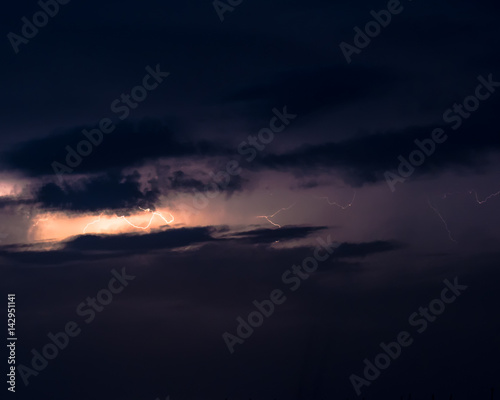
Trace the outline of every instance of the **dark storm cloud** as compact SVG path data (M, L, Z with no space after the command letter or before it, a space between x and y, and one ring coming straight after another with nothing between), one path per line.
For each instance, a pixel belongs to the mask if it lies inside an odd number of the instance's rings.
M198 179L180 170L176 170L170 173L170 167L157 166L155 170L157 177L149 179L136 172L129 174L124 174L116 171L103 174L93 175L70 182L56 183L52 182L33 185L29 188L31 192L31 197L25 195L0 197L0 209L27 204L32 205L37 205L45 210L79 212L92 212L110 210L115 210L128 214L130 209L139 207L154 209L161 195L167 197L172 193L177 194L181 192L192 194L193 190L202 191L214 183L211 177L203 171ZM239 175L233 177L225 187L218 188L229 196L236 191L241 191L246 180ZM141 181L147 180L148 189L141 189Z
M419 149L415 144L416 138L420 141L431 138L433 130L439 127L443 129L447 135L447 139L444 143L436 144L436 151L420 166L416 168L415 175L438 174L452 167L463 167L470 170L476 170L487 165L486 156L490 151L500 151L500 141L498 137L500 126L495 109L500 103L498 98L483 105L477 113L470 116L470 120L465 120L460 128L454 131L447 125L441 124L410 128L400 131L378 133L346 139L338 142L330 142L317 145L305 145L293 151L282 154L268 154L255 161L251 168L268 168L284 171L298 171L302 174L312 174L322 170L339 170L349 184L356 185L384 181L384 172L397 170L400 162L397 157L401 156L407 160L410 153Z
M240 102L257 103L264 109L269 109L277 105L285 105L296 114L303 115L316 111L329 106L344 106L356 101L363 101L371 94L394 87L401 79L395 71L379 70L375 68L351 67L342 65L302 70L286 71L272 77L265 83L255 82L250 86L240 90L225 100L231 102Z
M205 184L200 180L192 178L187 175L182 171L175 171L172 176L167 179L170 181L170 186L173 190L184 191L189 191L192 189L203 190Z
M170 175L166 174L154 181L161 187L168 189L168 191L192 193L195 191L205 191L207 187L211 189L211 185L215 182L210 175L206 173L206 170L201 171L198 175L202 175L198 178L195 178L191 175L181 170L176 170ZM219 185L219 190L223 191L230 195L234 192L243 190L243 186L247 182L240 174L235 176L231 176L229 183ZM214 174L215 174L219 171L224 171L226 167L218 166L211 167ZM165 172L162 168L157 168L156 170L159 176L160 175Z
M81 163L73 169L75 173L85 173L104 172L111 168L122 168L142 164L148 160L154 160L164 157L176 158L181 157L198 157L230 154L230 150L224 148L219 144L202 141L194 143L187 140L181 140L160 122L152 120L145 120L139 123L122 122L116 125L116 129L111 133L104 136L102 143L93 147L92 153L82 159ZM66 165L67 145L75 151L79 142L87 139L82 133L82 129L76 128L67 132L25 142L4 153L2 159L3 168L19 170L30 176L36 177L55 174L51 163L56 162ZM96 126L87 126L88 131Z
M399 165L398 156L407 157L415 148L414 139L422 140L430 137L433 129L443 127L449 137L445 143L437 145L436 153L417 169L417 174L436 174L452 166L474 168L484 164L484 155L490 151L500 150L500 141L496 140L499 127L495 112L500 102L495 93L455 132L442 123L354 137L335 142L326 142L316 145L305 145L290 153L265 155L252 164L249 168L269 168L279 170L300 170L304 175L322 169L339 170L350 183L356 185L377 182L384 179L383 175L385 171L396 169ZM74 169L79 173L103 172L111 168L123 168L155 161L161 158L172 158L190 160L206 157L217 157L226 158L239 156L232 147L222 145L218 142L205 140L195 142L180 140L159 122L150 120L135 124L129 123L119 124L114 132L105 136L103 142ZM23 143L11 151L4 153L3 162L4 168L20 170L29 175L36 176L50 175L54 173L51 165L54 161L65 162L66 155L65 146L69 145L74 149L77 143L84 138L80 130L73 131ZM191 177L180 171L169 178L169 187L184 191L193 189L202 190L207 181L198 177ZM234 185L227 190L241 190L242 179L230 183ZM267 91L256 88L258 96ZM459 104L464 97L455 99ZM447 107L454 105L450 102Z
M307 70L296 69L268 78L264 84L261 79L256 78L253 85L227 98L227 102L252 102L240 113L248 115L248 110L254 110L252 118L268 114L269 109L279 104L287 104L296 113L303 115L327 106L346 104L355 100L361 100L370 94L394 84L397 79L396 74L363 68L349 68L345 66L334 66L325 68L315 68ZM179 135L158 121L148 120L138 123L120 122L112 133L104 135L103 143L93 146L92 154L82 157L82 162L73 169L75 173L88 173L103 172L110 168L121 168L140 165L147 161L165 157L195 157L232 155L236 150L219 143L206 140L191 141L187 139L180 139ZM75 151L78 143L88 138L81 133L84 128L88 131L96 128L96 124L72 129L68 131L26 141L3 153L1 164L5 170L18 170L29 176L37 177L54 174L54 161L67 166L68 146Z
M73 120L91 122L108 115L111 102L141 81L147 63L159 63L173 74L171 80L160 87L133 113L132 118L145 115L182 117L188 120L196 119L192 109L202 103L213 103L224 93L231 93L244 82L250 82L268 75L270 65L278 71L284 68L301 68L303 55L312 57L321 64L325 64L325 53L318 48L311 54L312 49L295 38L285 38L277 34L268 35L251 29L225 30L228 26L220 23L211 3L193 5L193 9L185 9L174 4L162 6L155 4L149 6L162 8L136 26L137 6L121 3L103 10L99 4L81 6L72 4L39 35L16 56L12 53L0 67L0 71L11 78L4 83L11 94L8 99L0 99L0 106L7 112L3 119L10 128L23 136L28 135L15 127L28 125L33 137L33 131L40 135L40 128L48 124L53 127L71 126ZM29 8L12 12L8 26L17 31L21 26L20 15L29 12ZM185 19L186 25L178 23L180 16L171 24L166 22L180 13ZM131 27L127 27L126 16L132 18ZM96 8L100 10L99 15L94 12L85 14ZM249 29L255 25L248 19ZM141 12L148 7L141 3ZM85 20L92 24L91 31ZM114 22L102 22L107 18ZM54 69L53 65L65 65ZM26 122L27 112L31 118Z
M267 251L268 245L278 241L283 242L305 238L325 229L325 227L286 227L279 229L259 229L228 234L229 227L196 227L194 228L177 228L143 234L93 235L83 235L74 237L62 242L60 248L53 250L38 250L44 243L8 245L0 246L0 256L12 262L34 265L59 265L80 260L95 261L127 256L133 256L155 252L182 248L195 245L205 245L211 243L215 246L218 252L227 253L232 246L244 248L259 246L260 251ZM332 257L336 259L366 257L373 254L398 250L404 245L386 240L367 243L342 243ZM283 253L288 254L291 249L271 249L276 254ZM299 246L300 251L311 252L310 246ZM199 247L191 248L191 252L199 252Z
M48 183L43 185L35 192L34 197L35 202L45 209L91 212L100 211L104 209L127 209L139 206L143 208L154 208L154 204L158 200L159 192L156 190L149 190L141 191L139 179L140 175L137 173L131 175L123 176L116 174L103 175L95 177L82 179L75 183L58 185L54 183Z
M229 246L233 243L239 243L243 245L254 244L269 244L278 240L285 241L304 238L309 236L313 233L325 229L324 227L285 227L281 229L260 229L242 232L226 236L220 234L230 229L226 227L200 227L196 228L181 228L139 235L130 234L107 236L87 235L74 238L65 245L64 250L87 251L112 251L116 252L125 251L140 252L183 247L194 244L214 242L219 243L223 246Z
M90 261L115 257L148 253L154 251L165 250L212 242L225 243L225 246L231 246L230 243L243 245L254 244L269 244L278 240L283 241L303 238L325 228L319 227L287 227L277 230L269 230L265 229L242 232L226 236L220 236L230 229L226 227L198 227L194 228L181 228L143 234L97 235L84 235L75 237L63 242L60 249L48 251L39 251L40 244L29 245L25 244L0 246L0 255L14 261L41 265L52 264L59 264L71 261L85 259Z
M107 251L119 253L128 252L139 253L163 249L170 249L182 247L200 243L205 243L218 240L212 236L216 229L209 227L201 227L197 228L185 228L173 229L160 232L156 232L144 235L130 234L103 236L91 235L80 236L70 241L65 245L65 249L82 252L103 251Z
M137 234L108 235L104 236L92 235L79 236L64 242L61 249L46 251L27 251L26 245L9 245L1 247L0 255L12 261L16 261L24 264L41 265L57 265L78 260L93 261L130 255L142 254L157 250L173 249L218 240L211 236L215 229L207 227L200 228L181 228L151 233L143 235ZM33 248L39 247L35 244Z
M323 0L306 7L298 3L265 5L266 13L262 13L263 4L242 5L221 25L211 4L196 8L197 12L184 5L164 5L155 13L136 15L136 7L127 4L111 6L98 16L84 7L71 5L22 51L19 58L9 58L3 66L14 96L0 100L10 119L15 113L19 123L24 115L59 113L70 108L87 110L99 104L92 114L95 121L107 114L112 100L131 88L142 75L144 66L160 53L159 62L172 72L172 81L139 109L157 117L174 114L169 107L180 105L179 120L193 120L192 106L208 105L218 107L215 113L219 118L212 129L225 118L245 116L254 126L260 118L267 117L271 107L287 104L292 113L305 114L329 107L338 108L381 97L402 85L421 85L435 92L426 68L442 63L441 53L463 60L463 53L454 51L454 46L442 47L443 41L475 44L483 37L478 56L470 57L458 67L461 79L482 61L496 59L489 50L493 45L491 24L425 16L425 24L410 10L400 19L395 19L356 65L332 64L339 54L336 42L349 37L339 33L335 23L347 12L348 22L362 25L373 5L364 1L355 12L345 5L332 6ZM75 173L92 173L141 164L162 157L198 157L234 153L235 148L224 148L209 139L204 142L181 139L164 126L153 123L139 125L121 124L75 169ZM83 138L80 127L53 136L36 138L2 154L1 163L5 169L17 169L30 176L52 175L52 161L64 162L66 145L74 147ZM317 162L328 167L343 169L355 183L380 181L380 172L393 167L393 155L383 151L382 144L374 148L380 159L354 151L352 158L364 158L367 162L342 160L348 156L331 149L331 156L339 159L337 163ZM255 29L255 18L260 17L270 22L298 12L318 12L325 24L303 21L311 29L300 33L288 24L283 38L283 24L269 25L267 34ZM371 63L369 56L395 47L405 53L424 54L417 74L410 63L399 62L397 68ZM189 17L185 23L194 27L164 25L164 21L175 21L180 14ZM90 35L80 15L87 15L96 25ZM297 163L305 168L315 163L303 160L309 155L298 152ZM290 164L283 159L268 162L273 168ZM352 36L352 25L337 24ZM42 124L37 127L37 135L46 135ZM27 9L19 8L12 15L25 14ZM333 133L322 138L327 147ZM415 95L417 102L425 102L426 96ZM64 64L67 68L54 70L53 65ZM226 102L227 110L218 102L222 97ZM341 149L350 150L349 143L342 143ZM483 63L482 69L499 63ZM123 29L124 24L130 24L136 29ZM111 12L120 9L120 18ZM415 51L424 41L425 48ZM234 30L240 23L245 29ZM12 29L19 24L8 22ZM431 164L418 170L423 173ZM102 22L111 17L112 24ZM96 127L90 122L87 129ZM191 50L186 58L186 47ZM117 23L121 29L110 26ZM17 68L22 61L24 69Z
M259 229L236 233L229 236L232 237L239 238L239 241L256 244L269 244L277 241L298 239L306 237L313 233L326 229L326 227L284 227L279 229Z
M241 242L245 243L258 244L265 243L269 244L278 241L300 239L321 231L327 229L327 227L284 227L279 229L261 229L235 233L228 237L239 237ZM336 249L332 256L335 259L365 257L373 254L394 251L407 247L402 243L391 241L375 241L367 243L341 243Z
M475 168L484 165L484 155L490 151L499 151L500 143L497 139L499 127L494 111L500 101L492 99L489 104L482 105L479 111L464 122L462 127L455 131L450 130L449 126L439 124L405 129L400 131L384 132L350 138L337 142L328 142L317 145L305 145L289 153L264 155L249 166L253 169L300 170L303 175L323 169L339 170L350 184L359 185L384 180L384 172L395 169L399 166L398 156L407 157L416 148L413 141L429 138L436 127L442 127L448 135L447 142L438 145L435 153L421 166L417 168L416 174L435 174L453 166ZM117 131L105 137L104 142L77 167L78 172L101 172L116 167L121 168L136 165L166 157L188 159L216 156L226 157L235 156L234 149L221 147L218 143L205 141L195 144L179 141L161 124L154 122L144 122L137 125L127 124L119 125ZM82 137L81 132L75 131L69 134L53 136L28 142L5 154L3 162L10 168L20 169L26 173L37 176L54 174L50 164L55 160L64 160L63 152L54 152L54 148L63 149L62 143L76 144ZM176 171L164 183L173 190L189 191L193 189L202 190L207 183L206 179L192 177L181 171ZM51 191L42 199L43 203L57 206L57 202L48 202L58 189L51 184ZM241 190L243 181L239 176L226 190Z
M23 198L14 196L2 196L4 197L0 197L0 209L2 209L11 206L17 206L25 204L32 204L35 202L34 199Z
M364 243L342 243L336 250L333 256L336 258L355 258L360 257L362 258L373 254L393 251L401 249L407 246L401 243L388 241L374 241L376 242Z

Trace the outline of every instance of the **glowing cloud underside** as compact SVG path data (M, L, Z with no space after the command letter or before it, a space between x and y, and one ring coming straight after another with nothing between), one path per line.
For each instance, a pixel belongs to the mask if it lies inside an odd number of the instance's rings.
M170 213L165 211L155 211L140 208L141 213L132 215L128 217L122 215L106 216L104 212L100 214L97 218L88 216L71 216L61 213L52 213L40 215L34 220L29 232L29 239L36 241L58 240L62 240L75 235L93 233L104 234L119 234L131 232L135 230L144 230L159 228L163 226L172 224L175 220L174 216Z

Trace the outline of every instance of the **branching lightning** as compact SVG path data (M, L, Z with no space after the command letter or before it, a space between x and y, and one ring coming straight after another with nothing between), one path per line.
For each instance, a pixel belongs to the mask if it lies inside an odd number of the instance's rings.
M332 206L336 206L344 210L352 206L353 203L356 197L356 193L355 191L352 199L351 202L344 206L341 205L335 202L330 201L328 197L315 197L318 199L322 200L326 200L328 204Z
M472 190L468 192L470 193L469 194L475 193L475 198L477 202L477 203L481 205L485 203L490 199L499 195L500 195L500 191L499 191L488 196L483 200L479 200L477 192Z
M282 228L281 224L276 223L272 220L276 215L283 211L285 211L290 209L297 203L294 203L288 207L279 209L279 210L274 213L275 214L264 216L266 215L260 216L255 217L258 218L262 218L266 219L269 223L278 228ZM345 210L353 205L354 202L356 197L356 192L354 192L352 200L346 205L342 205L337 203L338 202L333 202L327 197L319 197L315 196L316 199L325 200L326 200L329 205L338 207L343 210Z
M482 205L486 203L490 200L495 197L500 196L500 191L491 194L486 197L482 200L480 200L478 194L476 190L470 190L466 192L453 192L445 193L441 195L441 199L446 199L450 196L457 195L463 195L467 193L470 195L474 195L475 200L478 205ZM448 233L450 239L456 243L459 243L453 239L452 235L445 220L441 214L438 209L431 204L430 200L427 201L429 205L439 217L445 226Z
M101 219L102 213L101 213L98 218L98 219L94 221L87 224L83 230L84 235L85 234L87 229L89 226L94 224L100 221Z
M482 205L486 203L491 199L495 197L500 195L500 191L491 194L481 201L478 196L477 191L473 190L469 190L467 193L470 195L474 194L477 204ZM452 193L446 193L440 197L443 199L446 199L448 196L453 195L463 194L466 192L456 192Z
M428 199L428 203L431 209L436 213L443 223L450 239L452 241L456 243L458 243L452 236L451 232L446 221L441 214L438 209L431 204L430 199Z
M168 225L172 223L175 219L173 215L169 213L171 220L167 220L160 212L149 210L151 209L144 209L140 207L138 208L144 212L151 212L152 214L150 220L146 226L139 226L134 224L127 219L124 215L117 217L117 219L121 219L131 226L137 229L146 230L150 227L155 216L159 217ZM94 224L100 222L103 214L102 212L97 219L87 224L83 230L84 235L89 226Z
M32 225L35 226L39 226L37 225L41 222L44 222L49 220L49 218L43 218L36 220L36 222Z
M279 228L283 227L282 226L272 221L271 219L279 213L283 211L285 211L290 209L297 203L294 203L288 207L284 208L282 208L274 213L274 214L267 216L258 216L255 218L263 218L273 225Z
M154 212L149 209L143 209L139 207L142 211L147 212L152 212L151 218L149 222L146 227L141 227L134 224L129 221L124 217L126 216L120 216L119 218L123 219L127 223L135 228L144 230L148 229L151 224L153 220L155 215L159 216L161 218L165 221L166 224L169 224L173 222L175 218L174 218L172 214L169 213L172 219L169 222L161 213L154 211L156 212Z

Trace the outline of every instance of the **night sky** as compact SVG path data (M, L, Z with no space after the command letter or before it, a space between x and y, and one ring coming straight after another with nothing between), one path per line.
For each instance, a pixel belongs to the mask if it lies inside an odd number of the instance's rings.
M406 0L339 2L320 0L115 1L24 0L5 4L0 16L3 33L0 110L0 275L4 328L8 332L8 294L15 294L15 363L9 365L8 351L1 360L4 379L11 365L16 367L15 394L6 379L2 398L67 400L246 399L395 399L412 394L412 399L491 399L491 388L499 388L500 142L500 9L494 1Z

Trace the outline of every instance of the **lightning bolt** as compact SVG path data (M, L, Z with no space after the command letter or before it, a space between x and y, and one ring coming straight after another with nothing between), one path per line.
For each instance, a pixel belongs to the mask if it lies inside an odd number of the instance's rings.
M101 219L102 213L101 213L98 218L98 219L94 221L87 224L83 230L84 235L85 234L87 229L89 226L94 224L100 221Z
M474 193L477 203L481 205L485 203L490 199L499 195L500 195L500 191L499 191L488 196L483 200L479 200L477 192L472 190L468 192L470 194Z
M492 198L500 195L500 191L497 192L489 195L483 200L479 200L478 196L477 191L473 190L469 190L467 193L471 195L474 194L476 202L480 205L485 204L489 200ZM446 193L440 197L443 199L447 199L448 196L455 195L463 194L466 192L455 192L451 193Z
M331 202L328 197L315 197L318 199L322 200L326 200L328 204L332 206L336 206L344 210L352 206L356 196L356 192L355 191L352 199L350 203L344 206L341 205L335 202Z
M171 219L170 221L165 218L160 212L153 211L149 209L144 209L140 207L139 208L139 209L145 212L151 212L152 214L148 224L145 227L136 225L129 221L124 215L122 216L117 217L117 219L122 219L131 226L137 229L147 230L150 227L153 220L155 216L159 216L166 224L171 224L175 219L173 215L169 213ZM84 235L89 226L94 224L100 221L103 214L102 212L97 219L87 224L83 230Z
M35 226L39 226L37 225L41 222L44 222L49 220L49 218L44 218L36 220L36 222L32 225Z
M172 219L169 222L161 213L154 211L156 212L153 212L149 209L144 209L140 207L139 207L142 211L147 212L152 212L152 215L150 220L147 226L145 227L141 227L134 224L129 221L124 217L126 216L120 216L119 218L123 219L127 223L135 228L144 230L148 229L152 222L155 216L156 215L163 219L166 224L168 224L172 223L175 219L172 214L169 213Z
M452 236L452 235L447 223L437 208L432 205L429 198L428 199L428 204L432 210L436 213L443 223L448 233L450 240L456 243L458 243Z
M279 228L283 227L282 226L278 224L273 222L270 218L272 218L282 211L285 211L291 209L296 203L293 204L288 207L280 209L273 214L268 216L258 216L255 218L263 218L273 225Z

